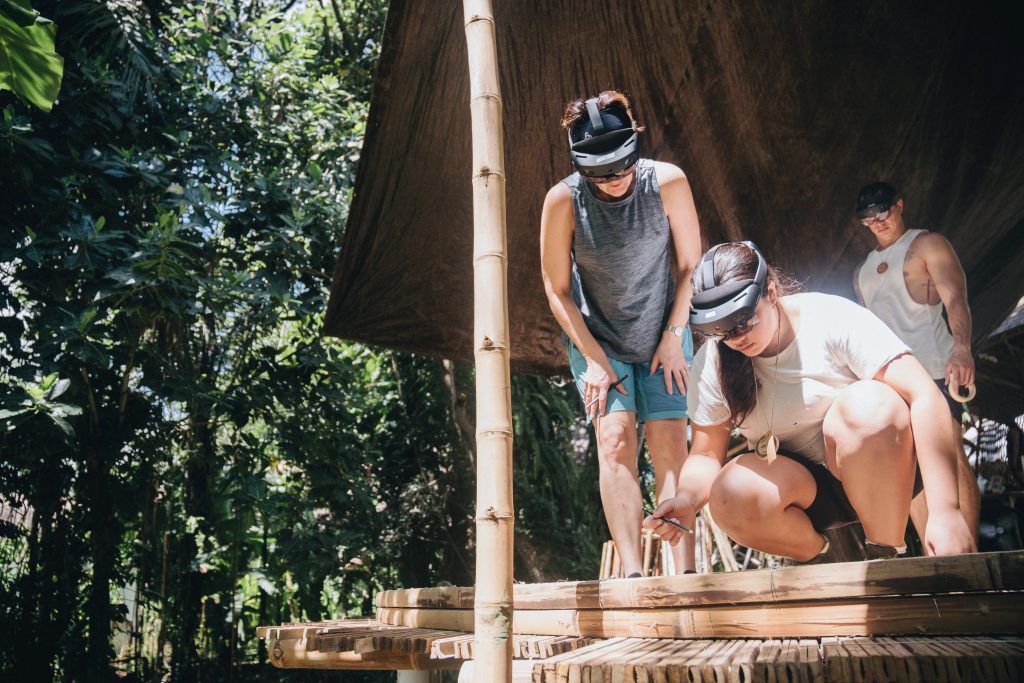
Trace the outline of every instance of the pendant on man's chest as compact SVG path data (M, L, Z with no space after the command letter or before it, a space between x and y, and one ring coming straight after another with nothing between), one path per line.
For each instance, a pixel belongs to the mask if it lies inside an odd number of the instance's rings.
M778 437L770 432L758 440L755 448L756 454L760 459L765 460L769 463L773 462L777 456L780 443Z
M888 266L886 262L882 262L878 265L876 270L878 274L882 274L886 272L888 268Z

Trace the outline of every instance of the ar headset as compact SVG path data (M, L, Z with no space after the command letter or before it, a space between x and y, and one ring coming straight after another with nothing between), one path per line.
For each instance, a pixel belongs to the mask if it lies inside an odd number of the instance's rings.
M762 254L752 241L744 241L736 243L725 243L714 246L703 256L699 265L699 270L703 292L692 297L689 315L690 328L708 337L722 337L751 318L764 289L767 275L767 264ZM714 273L714 257L718 249L725 244L742 244L754 252L758 259L757 269L753 280L747 279L720 285L716 284Z
M598 107L598 98L594 97L585 101L588 118L570 128L568 138L572 163L581 175L589 179L613 178L633 166L639 158L638 136L627 113L619 106L612 106L602 112ZM573 129L577 136L582 139L574 140Z

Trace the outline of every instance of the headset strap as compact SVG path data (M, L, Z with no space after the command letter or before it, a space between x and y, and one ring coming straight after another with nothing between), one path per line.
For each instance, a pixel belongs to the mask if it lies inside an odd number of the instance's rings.
M598 97L594 97L586 100L585 104L594 133L593 133L595 137L604 133L605 126L601 117L598 105Z
M702 290L705 291L717 286L714 276L714 256L721 245L729 243L721 243L711 248L702 258L700 267L701 273ZM755 274L754 281L759 287L763 287L767 276L767 265L763 255L758 248L752 241L746 240L738 242L753 251L757 257L758 261L757 269Z
M706 291L716 286L714 278L714 256L721 244L717 244L704 255L701 261L701 273L702 291Z

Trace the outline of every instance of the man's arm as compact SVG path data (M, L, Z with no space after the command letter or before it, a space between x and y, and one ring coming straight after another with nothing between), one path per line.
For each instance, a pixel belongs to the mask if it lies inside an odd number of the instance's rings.
M611 367L605 353L587 327L580 312L571 295L571 281L572 273L571 252L574 227L570 190L560 182L547 193L542 211L540 237L540 249L542 276L548 302L555 319L587 361L588 368L584 383L584 401L589 404L594 398L598 399L588 410L594 418L604 414L609 386L618 379Z
M960 437L952 420L934 418L946 411L945 400L919 361L910 354L903 354L878 371L873 379L883 382L895 390L909 406L911 427L929 514L924 541L936 555L956 554L976 551L974 540L961 511L957 475L957 459L956 442Z
M862 306L866 306L859 284L859 274L864 265L864 261L853 270L853 288L857 302Z
M668 316L668 324L683 328L688 323L690 302L692 296L691 275L700 257L701 251L699 224L690 186L682 170L671 164L656 161L656 170L662 202L668 219L675 256L675 267L676 286L674 302ZM665 331L651 364L651 374L663 365L667 392L673 394L673 379L681 392L685 394L689 380L689 371L677 337L671 332Z
M958 387L974 385L975 371L971 348L972 318L968 303L965 275L956 253L946 238L939 234L930 232L921 235L915 239L913 247L923 260L929 277L945 307L954 343L954 348L947 362L945 377L948 384Z

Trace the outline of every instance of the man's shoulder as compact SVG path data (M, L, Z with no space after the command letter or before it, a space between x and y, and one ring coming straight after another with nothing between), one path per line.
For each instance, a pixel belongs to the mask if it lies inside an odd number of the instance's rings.
M946 252L951 251L953 247L941 232L934 232L930 230L921 230L915 238L910 243L910 249L920 252L925 256L934 251Z

